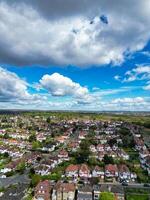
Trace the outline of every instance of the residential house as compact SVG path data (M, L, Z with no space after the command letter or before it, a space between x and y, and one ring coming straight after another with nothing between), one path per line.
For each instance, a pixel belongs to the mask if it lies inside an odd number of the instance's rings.
M97 184L98 185L94 185L93 188L93 200L99 200L100 198L100 188L101 186Z
M79 177L82 178L90 178L91 176L89 167L85 164L82 164L79 169Z
M52 200L74 200L75 198L75 194L76 188L75 184L71 183L63 183L59 181L54 187L52 195Z
M104 157L105 153L105 151L101 152L98 152L98 160L102 161Z
M129 182L131 178L131 174L129 168L124 164L118 166L119 176L120 181L124 181L125 180L127 182Z
M68 144L69 151L70 150L74 152L76 152L79 147L79 142L72 142Z
M46 180L42 182L39 182L37 186L35 187L34 196L34 200L50 200L50 195L51 189L50 184L48 180Z
M93 198L93 191L92 187L88 185L85 185L80 187L79 186L77 196L77 200L92 200Z
M80 140L85 139L86 135L86 132L82 131L80 131L79 134L79 138Z
M93 153L97 151L95 145L90 145L90 149L92 153L93 151Z
M79 166L77 165L72 165L74 164L70 165L66 168L65 173L67 177L74 177L72 178L78 177Z
M122 149L118 149L117 152L118 157L119 157L125 160L129 160L129 155Z
M98 166L95 166L95 167L92 172L92 176L95 177L101 177L103 180L104 176L104 173L105 175L104 170L104 169Z
M67 151L63 149L62 151L61 149L58 155L58 158L62 160L63 162L64 160L67 161L69 160L68 152Z
M104 151L104 145L102 144L98 144L97 147L97 151L102 152Z
M101 185L100 188L100 193L103 192L110 192L114 194L116 200L124 200L125 198L124 188L120 185L114 185L104 184L106 185Z
M118 177L118 170L117 165L109 164L105 166L105 176L109 178L110 177Z
M139 155L141 159L143 159L149 155L150 155L150 151L149 153L148 149L143 149L145 150L142 149L139 151Z
M37 165L39 166L34 167L35 173L43 176L46 175L50 174L51 170L51 167L47 165L41 164Z

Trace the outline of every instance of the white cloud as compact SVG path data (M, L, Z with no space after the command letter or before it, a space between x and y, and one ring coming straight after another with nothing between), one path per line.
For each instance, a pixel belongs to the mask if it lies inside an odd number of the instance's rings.
M135 68L133 68L133 69L126 72L124 78L118 75L114 76L114 79L120 81L124 83L126 82L141 81L145 81L146 83L146 85L142 88L145 90L150 90L150 66L148 65L140 65Z
M148 81L146 86L142 87L146 90L150 90L150 81Z
M10 72L7 70L0 67L0 101L4 101L18 99L24 99L24 100L29 98L30 96L28 92L27 91L27 83L23 80L18 77L15 73Z
M131 69L133 70L127 71L125 74L125 78L121 81L123 82L127 82L140 81L145 80L147 85L143 87L143 89L148 90L150 89L150 66L144 65L140 65L142 66L136 66L138 67Z
M145 99L141 97L137 97L133 98L118 98L112 101L112 103L123 103L127 104L134 103L132 104L141 103L146 102L143 100Z
M88 89L85 87L79 86L81 85L77 83L72 81L71 79L58 73L53 73L55 74L49 75L47 74L43 76L41 80L40 81L41 86L45 89L49 91L53 96L65 96L69 95L73 96L77 98L84 98L87 94L88 96Z
M140 53L144 55L146 55L144 56L150 57L150 52L148 51L144 51Z
M117 1L111 6L103 0L99 2L96 2L95 6L88 1L90 7L91 5L92 12L91 17L82 11L76 15L56 19L46 18L32 6L28 4L16 2L14 3L5 3L8 1L0 1L0 46L3 47L0 53L1 55L1 61L6 62L21 64L23 65L27 63L30 64L38 63L54 65L54 64L61 65L66 65L70 64L82 66L107 64L112 62L117 64L124 61L125 52L131 53L142 49L147 43L150 37L149 31L150 29L150 13L149 11L150 5L149 1L135 1L134 6L131 6L130 1L123 0L121 1ZM108 24L102 23L99 17L102 13L107 14ZM89 23L93 17L93 24ZM126 10L129 12L124 12Z
M142 97L137 97L131 98L127 97L125 98L120 98L114 99L110 102L110 106L116 110L138 111L142 111L146 110L149 111L150 109L150 99L145 97L146 98Z
M120 81L121 77L122 76L116 75L114 77L115 80Z
M131 71L127 71L125 74L126 77L125 77L123 81L126 82L131 82L137 80L149 80L150 78L150 66L137 66L137 67L132 69Z
M22 79L17 75L16 74L5 69L1 67L0 68L0 102L4 102L9 105L10 105L11 101L15 106L17 105L21 105L23 106L31 104L31 105L36 104L38 104L47 100L46 96L42 96L38 94L30 94L28 90L28 86L29 88L30 86L27 82Z
M86 105L86 103L83 107L83 105L79 105L75 108L78 110L85 110L102 111L150 111L150 99L145 97L146 98L141 97L137 97L131 98L125 97L127 98L118 98L110 100L102 99L100 101L96 101L93 103Z

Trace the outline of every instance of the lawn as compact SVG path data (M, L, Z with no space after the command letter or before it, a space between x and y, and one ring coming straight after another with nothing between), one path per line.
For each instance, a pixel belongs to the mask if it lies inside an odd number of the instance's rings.
M140 194L142 195L138 194L128 194L126 197L127 200L149 200L149 195L147 194Z

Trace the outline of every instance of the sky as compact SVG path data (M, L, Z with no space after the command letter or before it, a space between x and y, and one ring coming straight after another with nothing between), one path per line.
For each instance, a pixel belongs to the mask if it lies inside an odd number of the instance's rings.
M0 0L0 109L24 109L47 110L74 110L97 111L150 111L150 11L150 0L110 0L47 0L43 1L39 0Z

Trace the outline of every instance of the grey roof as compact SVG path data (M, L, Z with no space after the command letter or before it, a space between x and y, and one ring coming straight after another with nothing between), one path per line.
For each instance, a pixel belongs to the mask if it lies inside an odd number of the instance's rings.
M124 194L124 191L123 186L119 185L115 185L103 184L105 185L101 185L100 188L100 192L102 192L106 191L107 193L107 191L120 194Z
M81 199L88 200L92 200L92 192L91 194L87 193L82 193L78 192L77 199L77 200Z
M78 188L79 193L80 192L85 192L86 194L86 192L90 193L91 191L91 194L93 190L91 186L89 185L85 185Z
M98 185L94 185L93 188L94 191L100 191L100 188L101 186L97 184Z
M119 185L113 185L111 189L111 190L113 193L117 193L124 194L124 190L123 186Z

